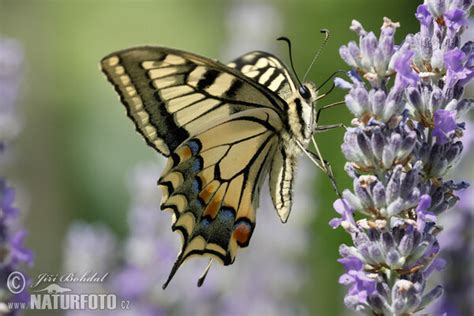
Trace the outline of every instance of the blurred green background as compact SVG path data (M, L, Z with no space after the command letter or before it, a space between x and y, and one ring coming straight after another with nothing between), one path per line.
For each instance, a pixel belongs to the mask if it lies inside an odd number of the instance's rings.
M19 106L24 127L15 147L16 158L8 176L25 188L29 202L29 213L25 221L29 234L26 244L36 252L35 264L29 273L33 275L46 271L54 272L61 270L62 240L70 222L76 219L104 222L121 235L126 234L126 212L129 198L125 182L128 172L137 162L155 159L156 155L135 132L113 90L104 78L98 67L99 60L112 51L136 45L149 44L173 47L218 59L233 53L226 51L233 28L229 23L229 18L235 25L235 33L240 29L238 19L233 19L229 10L240 1L197 1L55 0L0 0L0 35L17 39L23 44L25 52L25 72ZM331 31L331 39L308 76L313 82L320 83L337 69L348 69L339 57L338 47L357 37L348 29L352 19L358 19L367 30L379 30L384 16L401 23L397 38L399 42L405 34L417 32L417 22L413 14L420 1L339 0L313 1L268 1L263 3L276 7L281 21L266 43L284 34L292 40L294 61L298 72L301 77L323 39L318 30L325 27ZM343 289L336 283L343 267L335 262L338 257L338 245L344 241L345 235L342 231L334 231L326 224L335 215L331 205L335 198L327 179L321 176L314 183L314 199L318 206L317 215L313 224L311 245L305 261L312 273L299 297L313 315L339 315L345 312L342 301ZM330 161L336 174L340 189L351 185L343 171L344 162L340 150L343 130L334 130L317 136L326 159ZM339 123L350 124L350 116L343 105L323 113L322 124ZM327 104L344 99L342 91L335 91L320 104ZM274 53L287 61L288 55L286 45L276 43ZM252 35L240 33L239 38ZM263 49L258 44L251 49ZM244 51L236 51L233 58Z

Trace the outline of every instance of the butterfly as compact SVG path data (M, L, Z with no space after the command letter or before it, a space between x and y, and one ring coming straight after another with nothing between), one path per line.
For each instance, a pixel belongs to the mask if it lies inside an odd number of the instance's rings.
M279 58L269 53L258 51L248 53L226 64L188 52L162 47L143 46L123 50L112 53L102 59L100 67L117 92L137 130L149 145L167 158L167 163L158 181L162 194L161 209L172 212L172 230L179 232L182 238L182 246L168 278L162 288L165 288L183 262L193 255L208 255L211 259L202 280L214 258L226 266L234 262L238 249L248 246L255 226L260 190L265 179L269 177L270 194L277 213L283 223L287 221L292 207L292 189L298 157L305 151L316 129L316 111L313 105L318 98L317 88L310 82L300 83ZM317 155L310 155L321 163Z

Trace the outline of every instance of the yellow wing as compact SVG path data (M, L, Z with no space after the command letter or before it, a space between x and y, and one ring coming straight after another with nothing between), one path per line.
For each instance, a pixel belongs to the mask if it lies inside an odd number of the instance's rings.
M162 209L173 211L173 230L180 231L183 241L182 249L164 286L167 285L181 264L192 255L207 255L217 259L225 265L233 263L238 247L247 247L255 225L255 211L258 206L260 188L269 168L278 144L278 131L281 127L281 123L273 111L255 109L237 113L206 129L181 144L170 157L159 183L163 192Z
M238 112L254 108L274 110L281 120L285 120L286 116L285 108L286 104L277 94L249 78L238 71L216 61L187 52L161 47L137 47L116 52L104 57L101 63L102 69L119 94L129 116L135 124L138 132L143 135L148 144L164 155L169 156L181 143L194 134L203 126L208 126L214 120L221 119Z

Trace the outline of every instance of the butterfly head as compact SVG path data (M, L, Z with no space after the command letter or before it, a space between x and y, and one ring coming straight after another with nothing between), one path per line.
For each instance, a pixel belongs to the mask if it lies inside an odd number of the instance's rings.
M317 88L312 82L305 82L298 87L298 88L294 90L292 95L287 99L288 109L287 116L288 114L289 138L292 139L289 143L296 144L296 141L306 147L310 141L315 125L315 110L314 103L317 99ZM299 152L298 148L289 151Z
M317 100L318 94L317 88L313 82L307 81L300 85L298 89L299 96L305 101L310 104L312 104Z

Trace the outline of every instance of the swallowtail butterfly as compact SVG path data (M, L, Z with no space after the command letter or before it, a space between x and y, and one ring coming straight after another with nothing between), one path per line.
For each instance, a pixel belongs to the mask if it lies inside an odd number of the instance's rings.
M172 229L182 235L182 248L163 288L167 285L181 264L192 255L206 255L226 265L233 264L238 248L248 246L255 226L256 212L259 202L260 189L268 174L270 191L274 206L282 222L287 222L292 206L292 189L298 157L307 147L316 128L316 112L313 104L317 98L317 90L311 82L301 84L278 58L266 52L257 51L248 53L225 65L217 61L191 53L169 48L144 46L117 51L103 58L101 62L101 68L120 96L128 115L148 144L167 158L167 164L158 182L162 192L161 210L172 211Z

